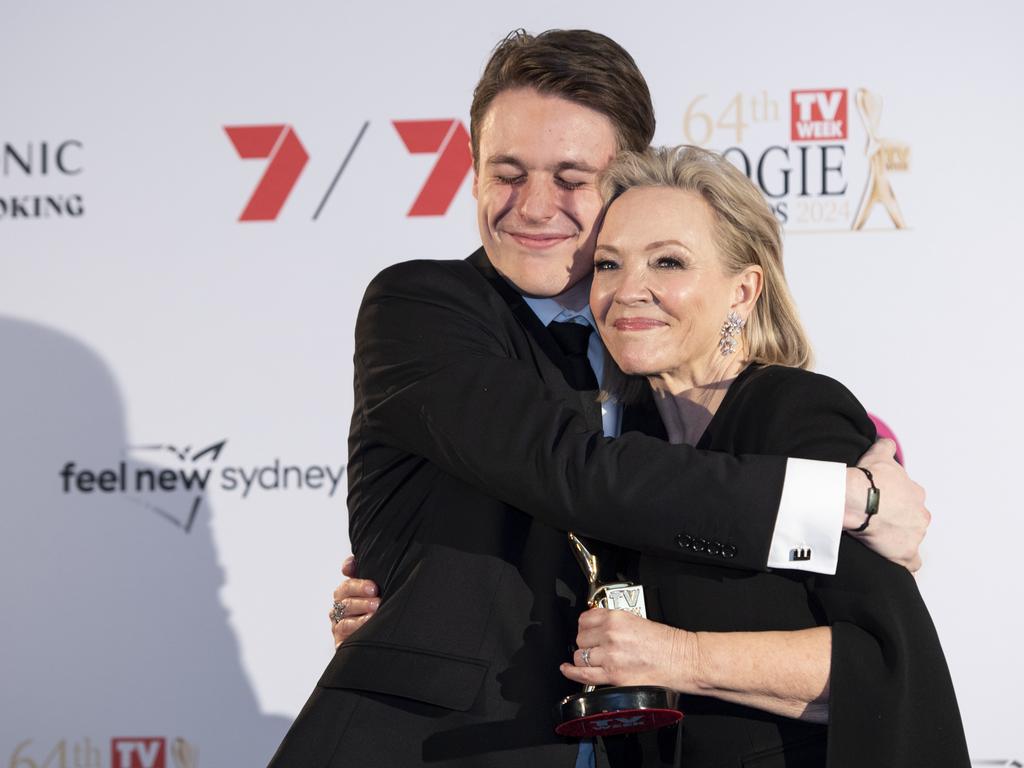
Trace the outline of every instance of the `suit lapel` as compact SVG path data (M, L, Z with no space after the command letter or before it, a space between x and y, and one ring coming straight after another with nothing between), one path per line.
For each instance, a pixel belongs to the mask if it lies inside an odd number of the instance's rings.
M542 351L544 355L554 366L554 372L541 368L542 379L571 403L577 403L580 411L585 417L590 428L596 430L602 430L600 409L596 401L597 392L578 392L569 387L563 372L568 365L568 361L551 334L526 303L523 298L492 266L482 247L466 259L472 264L499 295L528 336Z

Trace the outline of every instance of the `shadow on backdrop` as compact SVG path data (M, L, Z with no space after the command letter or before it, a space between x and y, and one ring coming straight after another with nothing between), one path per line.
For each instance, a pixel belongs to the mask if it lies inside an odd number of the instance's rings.
M15 750L39 764L64 741L68 765L118 765L111 754L113 738L164 737L167 767L185 768L265 765L291 722L285 718L262 714L240 659L240 647L218 593L225 581L210 530L211 509L195 482L189 488L183 473L204 471L217 446L175 447L176 456L165 446L129 451L122 400L116 382L104 362L80 341L42 326L0 316L0 577L3 583L0 614L3 618L0 762L7 764Z

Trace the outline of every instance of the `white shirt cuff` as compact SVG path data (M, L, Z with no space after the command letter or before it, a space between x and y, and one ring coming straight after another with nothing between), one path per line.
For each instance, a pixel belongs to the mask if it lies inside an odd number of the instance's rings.
M836 572L839 546L845 509L846 485L846 466L840 463L788 458L782 495L767 564L769 568L800 570L832 575Z

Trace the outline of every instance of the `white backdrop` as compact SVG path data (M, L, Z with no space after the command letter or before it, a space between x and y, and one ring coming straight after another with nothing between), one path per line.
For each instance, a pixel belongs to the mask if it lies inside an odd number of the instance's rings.
M787 219L787 272L817 349L818 369L843 381L897 433L911 474L927 487L933 514L920 581L949 660L975 759L1024 759L1018 721L1024 672L1018 655L1024 584L1016 552L1023 534L1015 445L1024 423L1017 395L1016 289L1024 277L1019 231L1024 169L1017 134L1024 117L1022 13L1014 3L822 5L811 3L631 3L628 10L534 0L505 8L475 4L143 3L3 2L0 95L0 611L0 766L251 766L265 763L332 652L325 614L347 544L344 466L351 397L352 324L364 285L385 264L416 257L462 258L478 244L458 132L489 49L512 28L588 27L608 33L632 52L650 81L659 120L658 143L699 141L718 149L736 146L762 167L766 190L778 195L788 166L790 194L771 200ZM896 142L886 173L907 225L899 231L880 205L860 232L849 229L868 176L867 135L855 98L861 87L882 98L876 137ZM824 140L792 140L791 92L820 91L825 107L846 105L842 135ZM446 165L432 190L445 215L407 215L440 155ZM267 168L272 180L269 220L238 221ZM443 121L398 132L393 121ZM833 170L821 195L821 152Z

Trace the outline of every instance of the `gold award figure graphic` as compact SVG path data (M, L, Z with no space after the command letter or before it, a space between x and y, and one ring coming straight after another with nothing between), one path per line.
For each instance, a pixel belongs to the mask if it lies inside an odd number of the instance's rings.
M176 768L198 768L198 748L188 742L184 739L179 737L174 740L171 746L171 753Z
M581 738L655 730L679 722L684 715L677 709L678 692L660 686L607 686L598 688L587 685L581 694L569 695L558 704L558 724L555 730L559 735ZM598 559L571 531L568 535L570 545L588 580L588 606L627 611L646 619L646 607L642 585L625 582L600 584Z
M857 91L856 104L868 136L866 152L869 165L868 179L855 217L851 228L858 231L864 227L876 203L880 203L885 209L897 230L905 228L906 224L887 176L888 171L905 171L909 169L910 146L905 143L880 137L879 133L882 105L881 97L862 88Z

